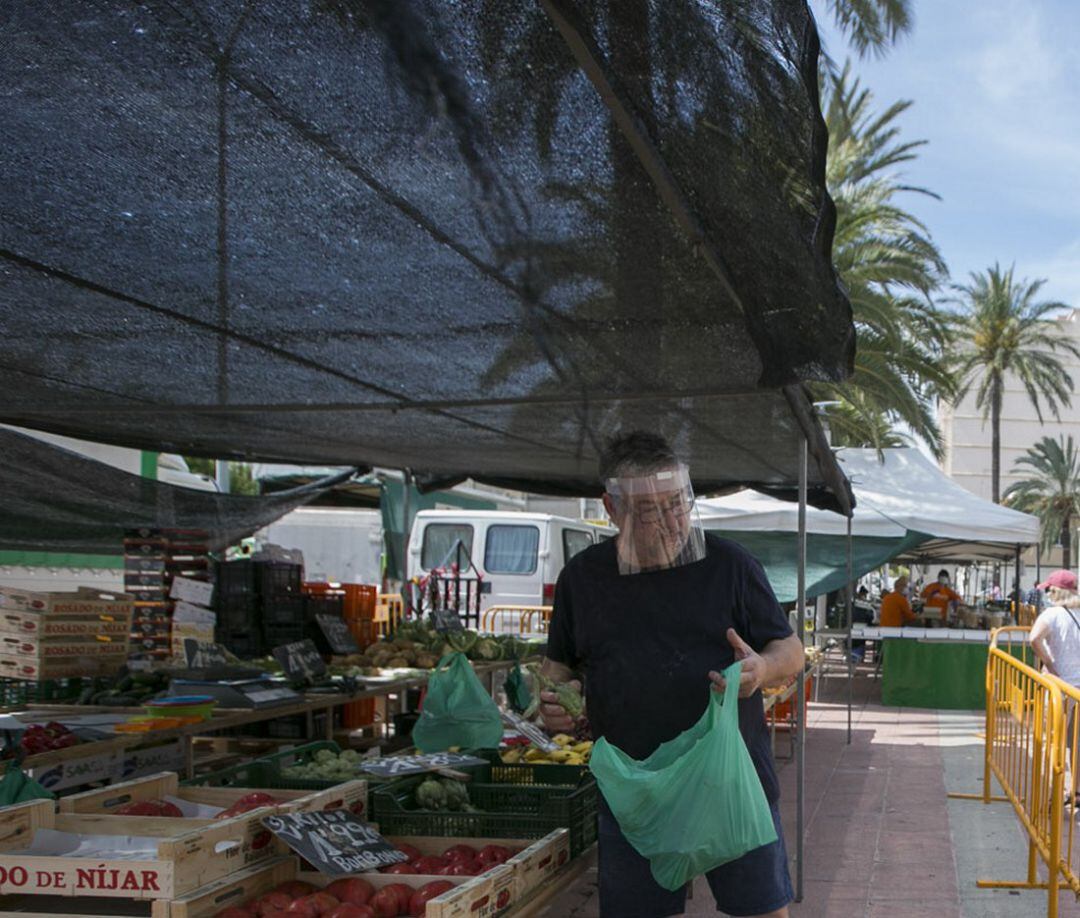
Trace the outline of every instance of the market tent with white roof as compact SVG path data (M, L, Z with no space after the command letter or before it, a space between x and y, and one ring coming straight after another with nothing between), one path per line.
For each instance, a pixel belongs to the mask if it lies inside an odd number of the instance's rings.
M851 483L857 501L851 524L852 575L858 577L895 558L929 562L1012 559L1018 547L1038 541L1038 518L981 499L949 479L931 460L913 447L881 450L845 448L836 451L840 466ZM699 506L703 527L745 545L761 561L781 602L794 601L796 593L796 543L798 524L798 506L747 489L725 497L701 500ZM842 587L847 579L847 520L838 514L807 507L807 592L815 596Z

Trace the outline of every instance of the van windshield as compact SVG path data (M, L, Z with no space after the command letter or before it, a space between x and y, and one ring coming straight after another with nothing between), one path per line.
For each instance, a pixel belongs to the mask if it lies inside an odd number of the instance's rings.
M537 568L539 537L539 529L533 526L507 525L493 525L488 528L487 533L484 560L484 567L487 573L520 574L532 574Z
M421 567L427 571L441 566L444 562L453 563L458 559L454 557L448 557L458 541L462 543L467 556L461 559L463 568L468 566L471 556L473 541L473 526L461 523L430 523L424 531L421 560Z

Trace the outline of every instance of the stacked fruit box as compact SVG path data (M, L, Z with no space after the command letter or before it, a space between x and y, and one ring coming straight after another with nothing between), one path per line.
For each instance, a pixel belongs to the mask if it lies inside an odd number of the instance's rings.
M0 587L0 676L35 681L83 676L110 675L122 667L128 656L130 625L133 613L133 597L127 594L112 594L85 587L72 592L40 592Z

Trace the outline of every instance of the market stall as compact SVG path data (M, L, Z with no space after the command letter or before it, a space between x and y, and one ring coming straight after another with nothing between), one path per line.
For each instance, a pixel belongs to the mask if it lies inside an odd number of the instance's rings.
M690 465L697 494L748 486L849 514L852 496L816 420L804 382L843 379L852 371L855 337L851 311L829 259L836 213L824 185L825 130L817 97L817 34L805 3L755 4L754 14L717 4L599 6L548 0L538 4L469 3L460 11L387 3L361 21L348 4L265 3L235 11L216 4L104 6L89 20L68 8L16 2L7 23L10 50L0 67L14 104L11 138L0 159L13 231L3 251L0 421L139 448L218 458L400 468L425 491L467 478L543 493L597 495L596 458L606 436L635 428L662 432ZM263 875L192 891L187 880L154 902L156 911L199 918L293 878L297 865L288 861ZM466 910L510 907L492 878L453 882L477 894ZM36 532L55 539L63 502L44 500ZM800 781L795 874L802 890L802 793ZM666 85L685 95L676 106L656 94ZM804 710L804 679L795 680L796 716ZM48 367L40 366L41 339L49 339ZM795 751L802 775L804 730Z

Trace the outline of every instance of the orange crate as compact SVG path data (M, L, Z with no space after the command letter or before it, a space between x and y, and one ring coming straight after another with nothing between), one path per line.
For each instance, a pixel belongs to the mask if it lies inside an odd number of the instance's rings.
M343 705L342 716L343 726L347 728L355 728L367 726L375 722L375 699L371 698Z
M790 700L773 705L769 712L770 720L775 723L786 723L790 724L792 716L794 703L794 697ZM805 719L805 706L808 705L813 685L813 675L807 675L805 684L804 707L804 721Z

